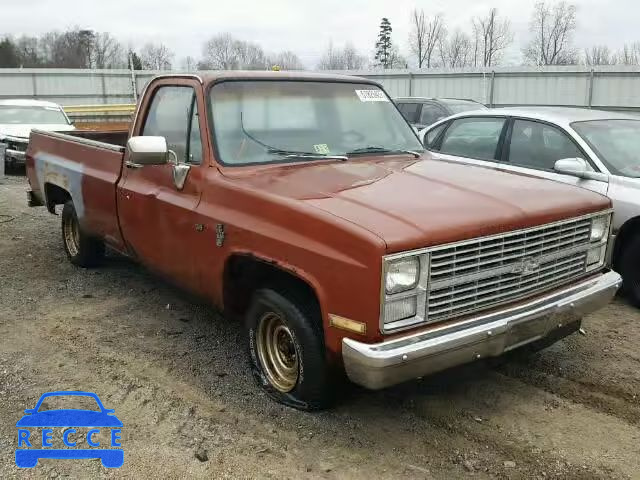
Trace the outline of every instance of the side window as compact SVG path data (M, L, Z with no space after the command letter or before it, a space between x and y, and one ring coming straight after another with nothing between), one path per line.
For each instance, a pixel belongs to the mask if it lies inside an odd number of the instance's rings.
M191 113L191 106L194 95L193 88L184 86L165 86L159 88L155 93L145 121L142 136L160 136L165 137L169 149L175 152L179 163L187 162L187 145L189 121Z
M428 126L447 116L445 111L436 105L427 103L423 105L419 123L423 125Z
M192 164L201 164L202 160L202 145L200 133L199 118L198 108L195 95L192 98L192 114L190 122L189 143L188 156L187 161Z
M480 117L455 120L447 130L443 139L440 151L446 154L478 159L489 160L495 160L496 153L505 119L497 118L487 118Z
M558 128L537 122L524 120L514 120L508 158L509 162L515 165L520 165L537 169L553 170L555 162L560 159L569 158L583 157L582 153L570 138Z
M398 103L398 107L400 111L407 121L411 123L416 123L420 105L419 103Z
M434 128L427 132L426 132L424 140L424 146L428 148L433 149L434 143L437 139L442 131L445 129L449 122L446 122Z

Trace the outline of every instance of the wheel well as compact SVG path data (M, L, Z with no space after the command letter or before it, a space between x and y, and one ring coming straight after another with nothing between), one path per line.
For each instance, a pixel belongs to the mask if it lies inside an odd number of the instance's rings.
M300 307L321 321L321 311L317 296L313 288L305 281L296 275L273 264L249 255L236 255L227 260L223 278L223 300L224 310L235 315L243 315L249 307L253 293L260 288L270 288L280 293L296 303Z
M49 183L44 184L44 192L46 204L47 208L50 213L55 213L54 209L56 205L64 204L71 199L69 192L63 188L57 185Z
M616 237L612 259L612 264L615 270L620 271L617 268L620 257L627 242L632 239L635 235L640 234L640 217L636 217L627 221L620 229Z

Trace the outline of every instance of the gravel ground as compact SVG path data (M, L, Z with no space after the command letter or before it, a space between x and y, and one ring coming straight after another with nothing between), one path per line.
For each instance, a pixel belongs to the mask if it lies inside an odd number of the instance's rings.
M514 478L611 479L640 477L640 314L620 300L584 321L585 335L575 335L532 357L492 368L479 364L375 393L347 386L340 404L332 411L306 414L273 403L253 384L239 340L240 327L129 261L111 255L103 268L87 271L68 264L61 245L59 218L26 206L24 176L0 178L0 478L24 477L237 478L355 478ZM98 460L41 460L35 470L19 470L13 462L17 439L16 422L44 391L76 389L96 392L125 424L122 432L125 463L121 469L104 469Z

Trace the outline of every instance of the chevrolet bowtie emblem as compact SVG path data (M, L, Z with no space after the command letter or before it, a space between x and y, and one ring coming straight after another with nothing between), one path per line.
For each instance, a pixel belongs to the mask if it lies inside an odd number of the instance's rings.
M512 268L511 273L515 274L526 275L532 274L536 272L540 269L540 263L536 259L530 258L525 258L516 263Z

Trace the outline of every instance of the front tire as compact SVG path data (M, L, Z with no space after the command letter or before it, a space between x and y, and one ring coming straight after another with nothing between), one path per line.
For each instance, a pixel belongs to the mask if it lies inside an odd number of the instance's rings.
M623 279L623 291L630 302L636 307L640 308L640 235L636 235L627 242L624 246L618 263L619 267L618 269Z
M69 200L64 205L61 216L63 245L68 258L74 265L86 268L94 267L100 264L104 256L105 250L104 243L98 239L87 235L81 229L73 202Z
M319 312L310 311L307 302L293 302L274 290L262 289L255 293L246 317L246 336L252 371L255 379L272 399L294 408L307 411L323 409L331 404L331 391L321 324L319 320Z

